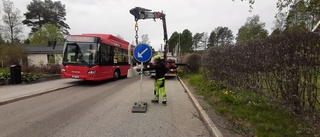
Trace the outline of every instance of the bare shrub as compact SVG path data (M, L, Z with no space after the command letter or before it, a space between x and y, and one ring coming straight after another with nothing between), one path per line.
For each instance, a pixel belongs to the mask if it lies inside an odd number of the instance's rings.
M22 67L22 72L29 73L39 73L37 74L42 73L42 74L46 73L46 68L42 67L37 67L39 66L31 65L33 66L26 67Z
M59 64L47 64L46 68L46 72L50 74L60 74L61 70L61 69Z
M28 73L34 73L49 74L60 74L60 71L61 69L59 64L48 64L45 66L41 66L41 67L33 65L33 66L26 67L22 67L22 71Z
M294 33L287 33L283 35L272 37L262 40L236 44L235 46L223 46L210 48L202 55L202 67L206 69L207 75L210 79L235 87L235 88L248 90L259 94L268 96L269 98L278 103L283 104L297 113L301 113L307 110L307 111L316 112L320 107L318 88L318 81L320 69L320 35L309 32L296 32Z

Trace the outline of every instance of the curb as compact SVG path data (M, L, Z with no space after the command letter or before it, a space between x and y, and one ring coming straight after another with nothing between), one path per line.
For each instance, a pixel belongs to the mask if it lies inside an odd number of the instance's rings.
M223 136L211 119L210 119L208 115L193 95L189 90L187 87L180 78L180 77L177 76L178 79L188 94L191 99L197 110L200 115L201 119L205 122L206 125L209 130L210 134L216 137L223 137Z

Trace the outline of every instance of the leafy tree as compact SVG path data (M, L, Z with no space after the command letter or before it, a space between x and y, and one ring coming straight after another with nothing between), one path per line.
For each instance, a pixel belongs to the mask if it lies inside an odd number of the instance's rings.
M220 27L222 26L218 27L215 29L216 37L217 42L216 40L216 42L218 46L223 46L228 44L232 44L233 42L234 37L231 30L227 27Z
M52 40L63 37L63 35L60 31L59 28L52 24L44 24L39 30L34 33L30 39L30 43L36 45L47 45L49 40ZM62 45L63 42L62 41L58 41L58 44Z
M66 29L70 29L69 25L64 22L67 19L65 18L66 14L65 5L64 5L59 1L54 2L51 0L43 0L45 1L38 0L34 0L29 4L27 6L27 10L28 10L24 15L27 19L23 20L23 24L27 25L32 27L32 33L34 33L35 32L45 24L53 24L57 26L62 32L64 34L69 34L68 30Z
M301 30L307 30L307 25L305 21L307 20L308 16L306 16L306 12L305 12L307 7L306 6L304 2L305 1L300 1L295 4L291 6L291 8L287 17L287 21L286 24L287 30L290 30L290 28L301 28Z
M215 31L213 30L210 34L208 41L208 43L207 47L210 48L208 47L213 47L219 45L217 43L217 39L216 41L217 37Z
M174 49L177 44L179 44L179 39L181 34L175 31L174 34L173 32L168 41L169 47L169 52L174 52Z
M223 46L228 44L232 44L233 42L234 37L231 30L227 27L224 27L220 26L216 28L214 28L216 29L212 31L208 40L208 48L210 47L219 46Z
M280 13L284 8L291 7L292 9L292 5L294 8L298 3L302 3L303 2L308 7L307 10L310 14L309 15L311 18L316 21L320 19L319 18L320 9L319 7L320 5L320 1L318 0L278 0L277 4L276 4L279 11ZM255 1L256 0L248 0L249 3L251 8ZM313 23L315 23L313 20L312 24L313 24L312 26L316 25ZM236 0L231 0L234 1ZM240 0L243 1L245 0ZM317 18L318 18L318 19L314 19Z
M311 31L315 26L318 21L319 21L320 17L320 0L312 0L308 1L299 1L296 3L290 6L289 15L288 13L286 25L286 30L298 30Z
M313 29L320 19L320 0L310 0L307 8L307 12L310 13L309 16L310 21L309 21L311 24L311 29Z
M181 43L180 49L182 53L189 53L193 51L192 48L193 43L192 38L192 33L187 29L185 29L182 33L180 39L181 39L180 41L180 45Z
M261 24L259 15L255 15L252 17L248 17L246 22L239 30L237 35L238 35L236 39L238 43L239 42L253 40L262 39L267 37L268 36L268 32L265 28L264 30L265 24L266 23L262 23Z
M22 15L21 17L19 9L15 9L13 4L14 3L9 0L2 0L3 2L3 13L4 11L3 20L4 24L3 29L4 37L5 39L10 41L10 43L14 43L15 41L19 41L20 34L22 33L22 25L21 21Z
M320 0L278 0L276 5L278 9L279 13L284 9L286 8L290 8L286 24L286 31L308 31L312 30L320 19ZM281 31L282 34L283 29L278 28L274 28L275 33L271 33L274 34L279 33L280 29ZM252 5L254 4L255 0L248 0L249 3L252 10ZM231 1L235 1L237 0L233 0ZM243 1L245 0L240 0Z
M199 43L202 43L202 38L204 35L204 33L196 33L193 37L193 42L194 50L196 50L200 48Z

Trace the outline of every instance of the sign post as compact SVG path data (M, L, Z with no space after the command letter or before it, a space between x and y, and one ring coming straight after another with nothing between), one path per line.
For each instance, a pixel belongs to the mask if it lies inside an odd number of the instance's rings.
M138 61L141 62L141 68L139 73L140 75L140 94L141 92L140 98L141 96L140 100L142 100L142 81L143 67L143 63L149 60L151 60L150 59L152 55L152 50L150 46L146 44L140 44L136 47L135 48L133 54L134 54L134 58ZM135 102L132 111L132 113L146 113L147 109L147 102L142 102L143 101L139 102Z

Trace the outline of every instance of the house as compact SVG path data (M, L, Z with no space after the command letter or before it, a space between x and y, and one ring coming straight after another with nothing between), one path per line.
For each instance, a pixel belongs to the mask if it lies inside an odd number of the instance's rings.
M48 46L30 45L26 45L25 48L26 49L28 66L43 66L49 63L59 64L63 63L62 62L63 46L55 46L54 50L52 46Z

